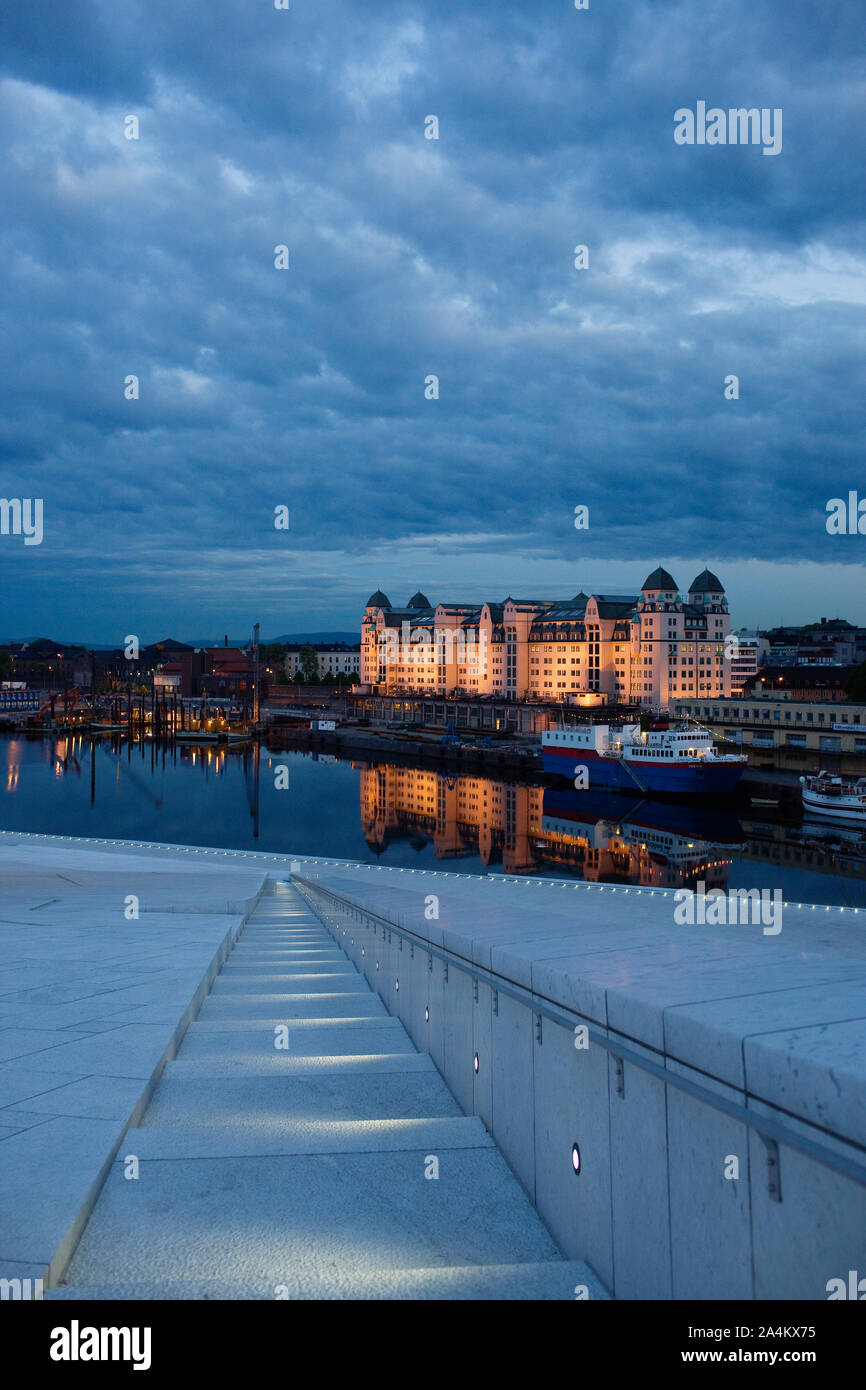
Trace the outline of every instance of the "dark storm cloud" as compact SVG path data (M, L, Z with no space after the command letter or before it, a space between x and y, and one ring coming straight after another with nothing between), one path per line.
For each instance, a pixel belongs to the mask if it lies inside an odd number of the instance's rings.
M293 2L281 13L264 1L114 4L33 2L1 16L5 199L2 364L8 404L0 434L0 495L46 498L46 541L25 554L13 537L0 540L0 636L43 629L110 640L118 627L233 628L260 613L267 629L348 624L389 566L435 588L437 550L460 592L499 595L489 557L502 556L515 589L528 569L570 592L561 562L575 562L574 504L590 505L591 529L580 537L580 562L646 555L840 563L858 559L857 542L825 535L824 502L862 481L864 284L861 12L855 3L822 14L810 3L639 4L577 12L563 3L415 5ZM675 146L672 113L696 104L783 108L783 151ZM276 504L292 508L291 533L273 531ZM291 270L274 270L274 246L290 246ZM571 264L576 243L591 247L588 272ZM723 400L727 374L740 376L741 400ZM440 376L440 400L424 400L424 377ZM122 138L127 114L139 116L141 139ZM440 118L440 141L422 137L427 114ZM123 399L127 374L140 377L140 400Z

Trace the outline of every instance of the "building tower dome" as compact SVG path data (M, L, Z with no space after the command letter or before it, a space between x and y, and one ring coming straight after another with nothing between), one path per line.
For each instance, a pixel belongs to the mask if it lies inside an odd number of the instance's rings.
M701 592L700 593L708 592L724 593L724 589L722 583L712 572L705 568L694 580L690 586L689 593Z
M377 590L369 598L365 606L368 609L391 609L390 601L387 597L381 590Z
M426 610L431 609L431 604L425 595L419 590L409 599L407 607L411 609Z
M659 566L649 575L642 586L642 592L655 591L677 591L677 586L675 581L668 571Z

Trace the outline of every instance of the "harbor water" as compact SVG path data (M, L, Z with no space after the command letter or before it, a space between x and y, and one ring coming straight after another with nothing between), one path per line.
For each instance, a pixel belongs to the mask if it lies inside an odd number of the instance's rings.
M748 814L729 805L695 805L550 785L550 779L444 771L434 767L258 747L199 747L128 741L125 737L76 735L39 738L0 733L0 829L92 838L117 838L316 855L464 873L530 875L663 888L696 887L780 889L786 901L866 908L866 829L784 817L772 808L752 807Z

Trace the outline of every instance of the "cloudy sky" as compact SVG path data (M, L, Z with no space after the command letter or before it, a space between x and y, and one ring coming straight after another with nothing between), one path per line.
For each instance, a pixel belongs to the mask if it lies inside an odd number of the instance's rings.
M866 623L866 536L828 536L826 501L866 487L864 460L864 45L862 0L816 5L813 0L594 0L581 12L569 0L293 1L286 12L267 0L33 0L4 7L0 24L0 125L4 171L0 497L44 499L43 544L0 535L0 636L97 641L214 634L356 627L365 598L379 586L399 605L419 586L435 601L633 591L660 561L684 588L706 562L723 578L737 626L843 615ZM676 145L673 112L697 105L783 109L783 151L766 157L759 146ZM274 508L290 508L290 530L274 529ZM575 245L589 247L589 269L574 268ZM739 400L724 399L727 375L739 377ZM578 504L589 506L589 529L573 527ZM124 398L128 376L139 377L139 400ZM439 399L425 399L425 378L437 375ZM274 267L278 245L289 247L289 269ZM425 118L437 116L439 140L425 138Z

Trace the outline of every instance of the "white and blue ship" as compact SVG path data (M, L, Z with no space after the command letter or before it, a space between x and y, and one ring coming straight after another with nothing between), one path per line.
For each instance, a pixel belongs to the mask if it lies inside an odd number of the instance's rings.
M541 737L543 771L567 778L577 787L681 796L729 795L735 790L748 760L744 754L719 754L711 732L693 723L683 723L673 727L642 731L638 723L615 728L603 724L562 726L548 730Z

